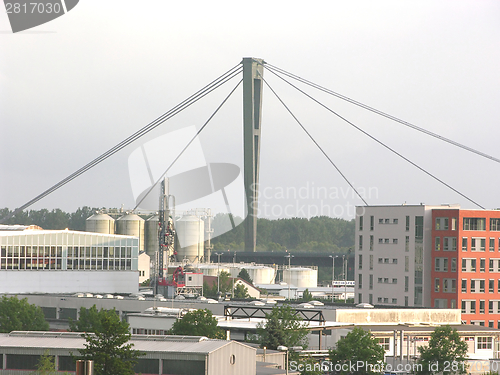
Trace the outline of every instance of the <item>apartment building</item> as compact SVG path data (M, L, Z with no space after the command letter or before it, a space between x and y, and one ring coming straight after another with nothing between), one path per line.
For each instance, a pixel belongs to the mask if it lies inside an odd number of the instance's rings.
M492 328L500 328L500 210L466 210L457 205L428 206L424 205L410 206L377 206L357 207L355 248L356 260L356 294L358 301L384 305L416 306L444 308L462 308L462 321L469 324L483 325Z

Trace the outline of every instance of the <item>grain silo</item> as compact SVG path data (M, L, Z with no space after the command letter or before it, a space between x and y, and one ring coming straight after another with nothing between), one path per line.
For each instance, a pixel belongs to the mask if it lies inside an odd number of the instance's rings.
M89 232L99 233L106 234L115 234L115 220L110 216L104 213L97 213L86 219L86 231Z
M144 251L145 231L144 219L133 213L127 213L116 220L116 233L121 235L125 235L134 236L139 238L139 251Z
M202 219L190 213L187 213L178 220L176 222L176 231L181 248L177 252L177 260L182 262L185 258L191 262L201 262L204 255L204 223Z
M157 214L152 216L145 221L145 252L152 258L150 259L155 259L156 252L159 248L159 217Z

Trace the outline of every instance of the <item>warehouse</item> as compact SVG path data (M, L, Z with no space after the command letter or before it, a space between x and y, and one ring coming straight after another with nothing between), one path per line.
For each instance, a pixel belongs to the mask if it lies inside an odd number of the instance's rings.
M137 293L139 284L138 261L138 238L130 236L103 234L65 230L44 230L21 226L0 226L0 293L73 293L80 292L103 293Z

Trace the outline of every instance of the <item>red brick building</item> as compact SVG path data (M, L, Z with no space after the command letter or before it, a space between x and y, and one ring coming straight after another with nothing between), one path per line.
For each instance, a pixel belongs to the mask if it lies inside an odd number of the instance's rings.
M432 307L447 308L462 308L462 320L469 324L477 324L500 329L500 211L494 210L467 210L451 208L445 209L433 210L432 215L433 224L432 231L432 282L431 295Z

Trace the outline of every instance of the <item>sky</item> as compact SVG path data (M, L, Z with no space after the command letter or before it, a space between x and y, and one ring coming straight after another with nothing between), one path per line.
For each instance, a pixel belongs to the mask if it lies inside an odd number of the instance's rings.
M193 1L189 2L109 0L83 0L66 15L32 29L12 34L6 12L0 13L0 207L17 208L100 155L249 56L261 58L268 63L423 128L498 158L500 106L500 2L496 1L273 1L265 2ZM332 165L315 146L266 86L263 95L259 216L269 218L327 216L353 218L355 205L364 205ZM459 204L464 208L478 208L472 202L446 187L359 132L286 84L267 70L264 77L369 205L428 204ZM307 89L316 99L487 209L500 207L498 200L499 164L410 129L318 91ZM82 206L132 208L136 204L129 171L129 158L140 146L159 138L166 149L179 147L174 131L191 127L200 128L237 83L233 80L163 125L31 207L73 211ZM206 163L230 163L242 167L242 88L234 93L201 134L200 141Z

